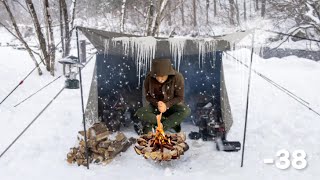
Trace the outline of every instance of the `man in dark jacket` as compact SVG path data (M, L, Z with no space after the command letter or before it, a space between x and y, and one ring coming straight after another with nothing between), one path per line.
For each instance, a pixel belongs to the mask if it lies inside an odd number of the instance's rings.
M135 115L137 116L143 126L143 129L140 129L135 126L135 130L136 130L138 134L146 133L152 130L153 127L157 125L156 115L163 113L161 121L163 125L164 130L173 129L177 132L180 132L181 128L180 124L184 119L190 115L191 111L189 107L185 105L184 98L184 79L182 74L174 70L171 65L170 59L155 59L152 63L151 71L147 75L144 84L146 99L149 103L146 107L142 107L138 109Z

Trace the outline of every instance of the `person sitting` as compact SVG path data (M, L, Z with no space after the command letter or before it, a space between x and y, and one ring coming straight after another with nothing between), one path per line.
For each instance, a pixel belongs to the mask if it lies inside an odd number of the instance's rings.
M176 133L181 131L181 122L187 117L191 114L191 109L185 104L184 99L184 78L182 74L173 69L170 59L153 59L152 64L151 71L147 74L144 82L144 86L146 99L149 103L148 105L140 108L136 111L135 115L142 126L135 125L134 127L136 132L139 134L144 134L150 132L157 124L156 115L162 113L162 117L161 121L163 125L165 131L173 129Z

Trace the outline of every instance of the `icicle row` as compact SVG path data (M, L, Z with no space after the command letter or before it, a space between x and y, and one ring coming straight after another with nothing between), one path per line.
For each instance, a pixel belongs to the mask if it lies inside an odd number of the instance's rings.
M179 73L180 63L183 57L184 53L184 48L186 43L186 39L182 38L169 38L168 40L170 47L170 52L172 57L174 61L174 65Z

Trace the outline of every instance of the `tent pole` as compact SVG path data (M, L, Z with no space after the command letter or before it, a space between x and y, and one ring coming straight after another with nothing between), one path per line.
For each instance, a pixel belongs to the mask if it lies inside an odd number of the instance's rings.
M84 104L83 97L83 93L82 78L81 67L79 67L79 71L80 85L81 96L82 112L83 123L84 131L85 147L86 153L87 165L87 169L89 169L89 160L88 153L87 138L86 123L85 119ZM79 63L81 63L80 60L79 42L78 29L78 27L76 27L76 33L77 49L78 59Z
M247 125L248 114L249 102L250 87L251 83L251 77L252 67L253 59L254 45L254 41L255 31L254 29L252 36L252 43L251 54L251 58L249 68L248 84L247 95L246 106L245 121L244 132L242 146L242 152L241 163L241 167L243 167L244 156L245 146L246 135Z

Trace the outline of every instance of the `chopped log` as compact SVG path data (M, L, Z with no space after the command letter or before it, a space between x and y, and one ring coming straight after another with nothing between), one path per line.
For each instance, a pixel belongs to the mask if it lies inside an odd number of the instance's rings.
M110 132L107 131L103 132L99 134L96 135L96 139L94 140L99 141L106 140L108 138L109 134L109 133Z
M121 132L117 134L115 138L116 138L116 141L120 141L119 142L124 140L125 139L126 139L125 135Z
M142 153L138 148L134 147L135 152L139 155L143 154Z
M99 143L98 147L104 148L108 148L110 146L111 142L112 141L107 140L105 141L103 141Z
M101 123L97 123L88 129L88 139L87 143L88 147L89 163L93 163L105 165L111 162L113 158L117 156L119 153L124 152L134 143L136 143L136 138L131 138L127 139L127 138L123 133L119 132L115 137L115 139L109 139L109 135L110 133L105 125ZM78 138L79 142L79 147L75 147L70 149L70 151L67 155L67 159L66 159L68 163L76 163L80 166L81 165L87 165L86 156L86 145L83 137L84 133L83 131L79 131L79 133L82 137Z

